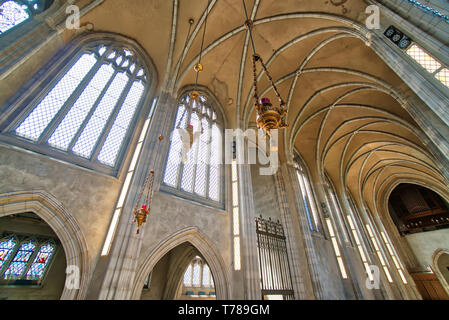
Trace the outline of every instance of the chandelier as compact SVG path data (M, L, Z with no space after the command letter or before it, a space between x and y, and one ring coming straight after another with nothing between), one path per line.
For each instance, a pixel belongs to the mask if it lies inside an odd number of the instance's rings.
M196 73L194 90L190 93L190 97L192 101L197 100L200 96L200 94L197 89L198 83L199 75L204 69L202 64L201 63L203 55L204 43L207 26L208 17L209 13L210 0L208 0L206 9L206 13L203 32L202 37L201 46L198 61L194 66L194 70Z
M154 170L150 170L146 177L144 184L140 192L133 211L134 215L134 220L133 222L137 224L137 234L139 234L140 229L144 223L146 223L149 214L151 209L151 205L153 193L154 174ZM163 136L159 136L159 142L163 141Z
M256 114L256 121L258 128L265 131L266 135L270 136L271 135L270 131L274 129L284 128L288 127L286 120L288 112L286 105L277 88L263 60L260 55L256 53L252 31L254 26L253 21L249 19L245 2L246 1L242 0L246 18L245 25L249 33L253 51L252 61L253 71L253 85ZM273 105L270 100L271 99L265 97L261 99L259 97L257 82L257 64L259 62L264 72L267 76L271 86L275 93L279 101L279 105Z
M204 133L204 130L202 126L202 112L198 112L199 118L199 125L200 129L199 132L194 133L194 126L186 121L185 129L180 127L186 114L189 110L185 107L182 115L176 126L176 128L181 136L182 143L183 143L184 153L182 161L185 163L188 161L187 154L192 147L194 142L198 139L200 135ZM207 22L209 13L210 0L208 0L207 5L203 31L200 51L198 60L192 69L196 72L194 88L188 95L188 101L187 103L191 111L194 107L194 103L199 104L201 95L198 90L198 86L199 74L205 69L201 63L203 55L204 43L207 26ZM189 29L186 40L184 46L184 51L186 50L188 39L190 35L191 28L194 22L192 18L189 21ZM185 133L188 135L187 140L184 134Z

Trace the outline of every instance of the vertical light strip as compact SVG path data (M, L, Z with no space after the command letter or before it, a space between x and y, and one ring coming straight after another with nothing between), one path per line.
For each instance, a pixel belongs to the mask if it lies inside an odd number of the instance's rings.
M347 215L347 219L349 223L352 233L358 249L361 258L364 265L366 271L370 280L371 281L375 281L374 280L368 261L365 253L359 238L358 233L355 227L352 217L349 215Z
M329 232L334 251L337 258L337 261L343 278L346 279L348 278L341 254L339 249L337 240L332 223L329 217L325 219Z
M384 242L392 259L399 274L403 283L406 284L408 283L405 277L402 266L400 265L399 260L391 244L391 242L383 231L381 231L381 234Z
M145 137L149 127L152 112L154 108L156 99L154 99L153 104L151 110L150 116L145 122L139 137L139 139L133 155L132 159L126 178L121 190L119 198L107 235L102 251L101 256L108 256L111 246L117 227L118 223L122 210L123 205L126 199L128 192L133 176L136 165L141 153L142 148Z
M378 256L382 266L385 274L387 278L390 283L393 283L393 278L392 280L391 275L387 266L385 260L381 251L380 252L380 247L369 224L366 224L366 227L368 231L371 242L372 242L375 249L376 253Z
M329 186L328 193L329 195L336 212L336 217L341 228L344 240L346 243L350 243L348 232L343 220L341 212L341 208L338 202L332 189Z
M313 231L318 231L316 227L315 214L311 205L310 202L305 185L304 179L304 174L299 167L296 171L299 183L299 186L302 194L302 198L306 207L306 213L309 224L310 229Z
M234 270L237 271L241 270L240 244L240 234L239 211L239 199L238 192L239 194L238 183L238 176L236 160L234 159L232 162L232 191L233 197L232 195L233 219L233 227L234 261Z
M316 206L313 194L311 189L310 184L308 177L305 177L304 172L303 175L303 179L306 189L310 206L311 206L312 213L314 218L314 223L315 229L318 233L319 231L319 227L318 223L319 221L318 214L318 210Z

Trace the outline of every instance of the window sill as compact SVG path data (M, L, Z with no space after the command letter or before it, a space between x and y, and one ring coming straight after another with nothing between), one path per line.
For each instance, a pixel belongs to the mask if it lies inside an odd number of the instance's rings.
M215 202L215 201L197 196L194 194L188 193L163 184L161 184L159 192L160 191L171 196L173 196L182 200L187 201L195 205L198 205L210 208L215 210L219 210L223 212L226 212L224 204L219 202Z
M13 287L18 288L22 287L33 288L41 288L42 286L42 281L38 280L0 280L0 286L3 287Z

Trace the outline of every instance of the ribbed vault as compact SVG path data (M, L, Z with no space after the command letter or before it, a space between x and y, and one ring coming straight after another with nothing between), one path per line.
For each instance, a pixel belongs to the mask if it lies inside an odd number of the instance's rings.
M315 181L319 181L326 171L339 193L350 191L359 205L366 204L375 213L382 198L396 181L404 180L446 189L447 185L435 159L426 146L430 142L405 109L406 98L414 95L407 86L368 45L367 31L364 25L366 4L363 0L336 1L332 0L245 0L249 13L254 21L254 39L257 50L267 64L281 93L288 102L290 127L281 134L286 151L298 150L307 164ZM107 0L100 7L83 17L84 22L93 22L95 30L119 33L135 39L145 48L154 61L159 74L159 89L177 94L179 89L196 81L193 66L197 61L200 49L207 5L209 12L204 43L203 64L206 70L200 74L199 83L209 88L217 97L225 110L228 127L248 127L255 119L252 97L252 76L250 37L243 24L245 19L241 0ZM261 94L277 101L265 76L259 72L258 77ZM189 18L195 19L189 33ZM68 40L72 35L68 30L66 34Z

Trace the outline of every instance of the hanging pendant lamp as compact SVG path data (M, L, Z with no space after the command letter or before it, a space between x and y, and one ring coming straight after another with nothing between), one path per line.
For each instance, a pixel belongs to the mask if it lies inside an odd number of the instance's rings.
M283 128L287 128L288 126L286 122L288 112L285 102L281 96L264 62L260 55L256 53L254 41L252 32L254 27L253 21L249 19L245 2L246 1L242 0L246 18L245 26L248 30L250 36L253 52L252 58L253 74L254 80L253 78L254 101L256 112L256 121L258 128L265 131L266 135L270 136L271 135L270 131L276 129ZM273 105L269 98L265 97L261 99L259 98L257 82L257 63L260 63L264 72L267 76L271 86L279 100L279 105Z
M154 170L150 170L146 178L143 186L137 200L133 211L134 215L134 220L133 222L137 224L137 233L138 235L142 226L146 221L151 209L151 205L153 193L154 174ZM159 136L159 144L163 140L163 136Z

